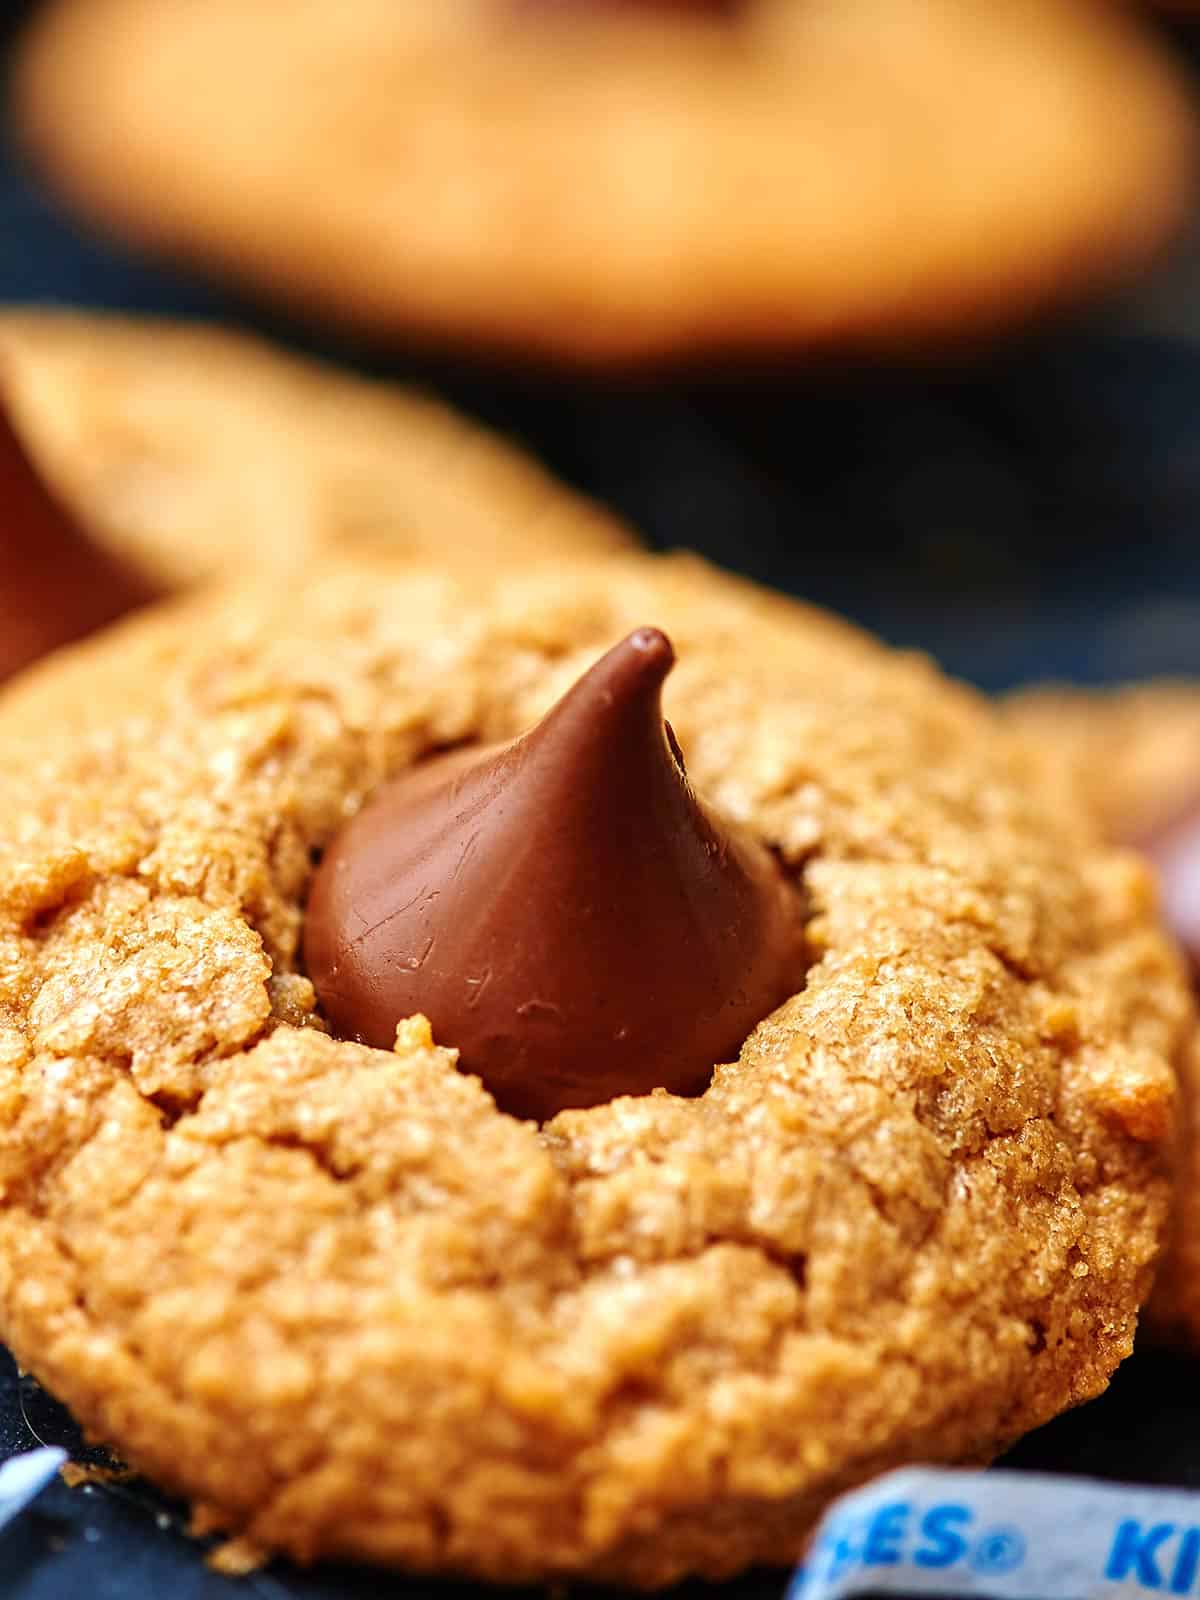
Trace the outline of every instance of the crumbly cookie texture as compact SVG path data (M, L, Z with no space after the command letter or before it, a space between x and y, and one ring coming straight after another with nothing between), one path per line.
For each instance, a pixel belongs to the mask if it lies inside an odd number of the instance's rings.
M250 569L293 571L327 546L352 554L392 553L463 568L621 549L633 538L615 516L559 482L522 451L427 395L398 385L367 381L232 331L205 325L41 309L0 310L0 381L22 437L49 482L87 530L169 587L243 575Z
M905 1460L983 1461L1023 1431L1100 1390L1130 1347L1165 1225L1175 1061L1190 1017L1185 981L1155 921L1148 873L1135 858L1080 841L1073 816L1037 796L983 701L834 620L718 575L691 558L630 558L473 584L382 564L315 565L298 581L179 601L31 674L0 710L0 1332L24 1364L140 1469L195 1502L197 1523L304 1560L333 1554L505 1580L582 1575L649 1586L796 1558L819 1510L839 1489ZM697 787L777 849L810 897L808 979L694 1100L656 1093L528 1124L504 1117L418 1017L403 1023L391 1054L331 1038L296 955L313 860L380 781L438 748L524 729L611 643L647 621L667 628L679 653L665 701Z
M1003 706L1005 717L1030 744L1040 770L1068 804L1090 819L1102 837L1127 844L1149 838L1195 806L1200 794L1200 684L1186 680L1159 680L1106 691L1090 691L1050 686L1013 695ZM1180 1162L1171 1237L1147 1312L1148 1330L1157 1338L1200 1349L1200 1057L1200 1028L1182 1068L1189 1130Z
M220 270L297 305L409 345L414 338L601 365L737 352L902 342L998 326L1135 271L1183 219L1190 205L1195 124L1186 93L1168 63L1118 7L1062 0L747 0L726 20L651 6L546 6L524 0L172 0L58 0L40 10L15 64L15 117L35 161L82 210L141 244Z

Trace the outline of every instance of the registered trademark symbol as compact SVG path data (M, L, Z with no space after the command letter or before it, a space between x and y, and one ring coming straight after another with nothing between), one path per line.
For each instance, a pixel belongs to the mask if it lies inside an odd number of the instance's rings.
M988 1532L977 1541L970 1555L970 1566L982 1574L1001 1574L1011 1572L1023 1563L1026 1552L1025 1538L1017 1529L1010 1527L999 1527Z

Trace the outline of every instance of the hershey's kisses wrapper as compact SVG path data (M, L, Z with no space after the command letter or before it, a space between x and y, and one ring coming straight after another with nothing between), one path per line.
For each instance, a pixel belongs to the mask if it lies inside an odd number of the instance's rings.
M834 1503L818 1528L806 1563L793 1577L786 1600L834 1600L863 1595L986 1597L990 1600L1124 1600L1143 1595L1200 1595L1200 1492L1118 1485L1088 1479L1004 1471L974 1472L908 1468L882 1477Z

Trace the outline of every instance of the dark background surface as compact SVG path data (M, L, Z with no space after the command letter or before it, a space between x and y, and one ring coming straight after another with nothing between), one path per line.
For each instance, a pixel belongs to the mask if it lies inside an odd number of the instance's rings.
M807 372L616 388L383 358L276 320L206 284L163 273L79 231L30 180L11 148L0 148L0 300L49 300L239 320L375 371L418 377L533 446L562 474L615 504L658 545L688 544L723 563L851 614L899 643L933 650L951 670L992 689L1047 675L1101 681L1160 672L1200 672L1200 249L1185 249L1153 284L1070 325L1034 335L957 368L855 373ZM176 1508L137 1484L70 1490L56 1482L0 1540L0 1595L5 1600L140 1600L151 1595L210 1600L239 1593L272 1600L438 1595L453 1600L474 1590L329 1567L306 1574L278 1565L237 1583L208 1571ZM1012 1465L1200 1487L1200 1364L1144 1351L1120 1372L1108 1396L1034 1434L1009 1457ZM18 1376L0 1351L0 1456L44 1442L74 1443L68 1418ZM752 1600L781 1595L781 1575L754 1575L717 1593ZM715 1592L689 1585L690 1600Z

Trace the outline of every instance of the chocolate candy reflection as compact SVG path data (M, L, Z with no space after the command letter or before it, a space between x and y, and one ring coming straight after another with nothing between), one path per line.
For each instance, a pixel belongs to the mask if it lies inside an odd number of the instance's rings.
M661 713L661 688L675 657L664 633L643 627L597 662L532 731L506 745L469 748L433 759L382 789L329 847L312 887L304 936L307 967L330 1023L341 1035L388 1048L401 1018L423 1011L440 1043L459 1047L461 1067L480 1075L504 1110L536 1118L661 1086L684 1095L704 1090L714 1063L732 1059L752 1028L802 983L805 961L802 897L767 848L711 813L691 788L676 742Z
M147 581L88 540L62 508L49 496L6 417L0 410L0 502L3 508L0 529L0 682L59 646L74 642L155 597Z

